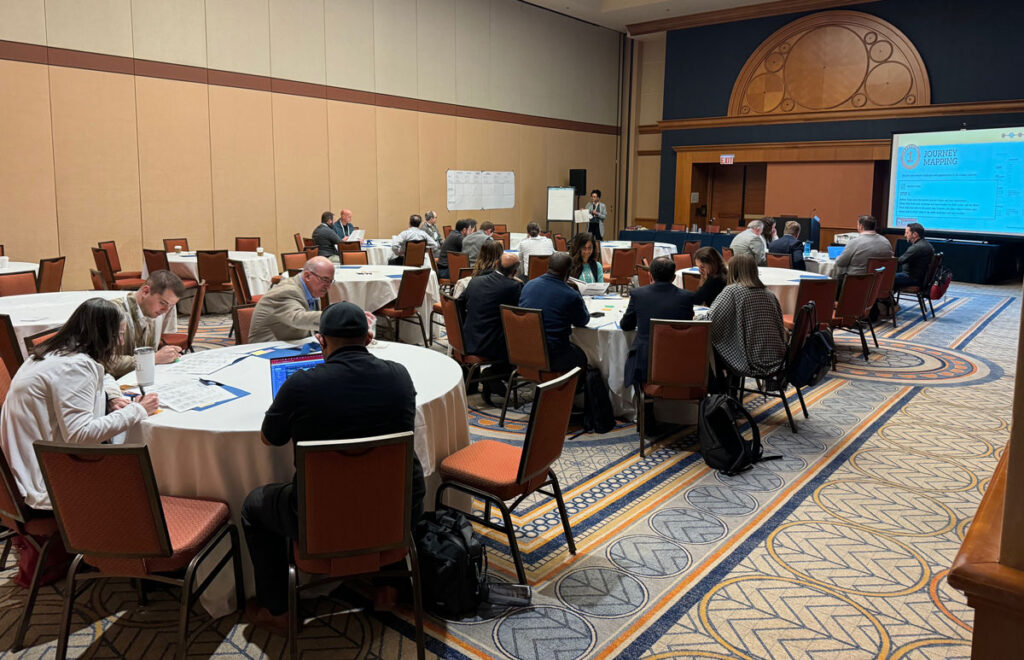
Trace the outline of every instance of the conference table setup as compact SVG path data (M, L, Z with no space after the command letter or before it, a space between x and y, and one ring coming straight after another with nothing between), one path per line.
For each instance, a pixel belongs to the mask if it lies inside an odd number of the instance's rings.
M795 314L800 279L830 279L828 276L811 272L780 268L766 267L758 267L759 278L770 292L774 293L779 302L783 314ZM684 274L699 275L699 268L694 267L676 271L675 285L680 288L684 288Z
M629 248L633 247L632 241L624 240L610 240L601 242L601 259L606 271L610 268L613 252L616 249ZM664 242L655 242L654 249L654 257L670 257L679 250L675 244Z
M175 364L155 366L155 383L145 389L161 396L161 411L129 429L124 436L125 443L148 445L159 489L162 495L217 499L229 503L234 522L239 525L243 501L250 491L264 484L291 481L294 471L292 446L271 447L260 440L263 415L272 402L271 358L307 355L320 349L300 342L272 342L206 350L185 356ZM439 481L438 467L444 458L470 443L466 396L460 366L440 352L405 344L375 341L367 348L376 357L404 364L416 388L415 449L427 479L426 503L431 503ZM234 586L230 571L223 571L201 597L201 603L214 618L234 610ZM254 586L248 552L242 547L246 592L252 595ZM122 388L136 389L137 379L134 371L118 381Z
M0 275L28 272L38 275L38 263L10 261L8 257L0 257Z
M248 251L228 251L228 259L242 262L251 295L260 295L265 293L270 289L273 277L279 274L279 265L275 254L268 252L261 253ZM195 280L199 280L198 263L196 252L179 252L170 251L166 253L169 269L180 277ZM143 262L142 276L145 280L148 276L148 269Z
M813 250L812 255L803 259L808 273L809 272L832 278L836 277L836 260L828 258L827 253L818 253L816 257Z
M79 305L86 300L97 297L109 300L123 298L132 292L120 291L67 291L9 296L0 296L0 314L9 315L23 356L27 356L27 350L24 343L25 338L63 325ZM168 323L167 330L172 332L177 330L177 316L173 314ZM157 325L161 328L164 321L161 316Z

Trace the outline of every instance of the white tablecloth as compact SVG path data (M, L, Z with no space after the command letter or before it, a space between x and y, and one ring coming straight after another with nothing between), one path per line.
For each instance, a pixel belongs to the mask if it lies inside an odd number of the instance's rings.
M78 306L87 299L98 297L110 300L123 297L130 292L120 291L64 291L59 292L0 297L0 313L10 315L22 354L28 356L24 344L24 338L63 325ZM177 316L169 322L172 330L177 328ZM158 327L162 327L163 320L158 320Z
M367 254L368 262L372 265L387 265L389 260L394 256L392 249L392 241L389 239L370 239L372 240L362 242L362 248Z
M615 241L603 241L601 244L601 257L606 273L609 269L611 264L613 250L632 247L632 241ZM676 253L677 249L676 245L670 243L656 242L654 248L654 257L670 256Z
M828 279L827 276L805 271L767 267L759 267L759 277L769 291L775 294L779 301L783 314L794 314L796 305L800 279ZM699 270L695 267L676 271L675 285L684 289L683 278L684 273L699 274Z
M335 270L335 280L329 291L330 302L345 301L353 302L367 311L372 312L386 305L397 297L401 282L401 274L410 267L402 266L371 265L367 266L337 266ZM429 321L433 304L440 300L440 292L436 274L431 272L423 304L419 309L429 338ZM420 334L406 323L402 323L402 337L407 341L422 342ZM383 322L378 320L378 329Z
M251 295L260 295L267 292L271 286L271 278L279 273L277 260L274 254L265 252L262 256L255 252L228 251L228 259L242 261ZM194 252L182 253L167 252L167 257L170 270L181 277L199 280L197 260ZM148 277L148 269L143 266L142 278Z
M0 267L0 275L30 271L35 274L38 274L38 263L9 261L6 267Z
M834 279L836 272L836 260L825 258L812 259L808 258L804 260L808 272L820 274Z
M271 401L269 361L258 357L249 357L210 376L219 382L251 393L204 411L175 412L167 409L128 430L128 443L146 443L149 448L160 493L167 495L218 499L228 503L241 536L240 515L243 501L250 491L263 484L289 481L294 473L292 446L274 447L265 445L259 437L263 416ZM369 349L376 356L405 365L417 389L415 447L426 476L434 473L442 459L470 443L466 400L460 366L442 353L408 345L380 342ZM233 577L229 566L210 586L200 601L213 617L229 614L234 608ZM230 347L215 350L242 354L265 346L284 346L283 341ZM244 539L241 535L247 594L254 593L252 574ZM169 378L166 365L157 365L154 391L159 393L161 383ZM120 382L135 385L135 373L126 375ZM432 504L433 486L424 502Z

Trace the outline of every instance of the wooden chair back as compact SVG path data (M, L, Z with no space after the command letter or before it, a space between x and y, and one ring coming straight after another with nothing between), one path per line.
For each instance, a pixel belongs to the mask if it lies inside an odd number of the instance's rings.
M358 241L340 241L335 244L338 252L340 253L350 251L361 251L361 243Z
M231 278L229 267L228 250L223 250L196 250L197 267L199 279L205 281L209 291L226 291L231 289Z
M423 305L426 291L432 271L428 268L417 268L403 271L397 298L392 306L396 309L401 310L416 309Z
M261 237L235 237L235 251L256 252L261 245Z
M532 280L545 274L549 268L550 255L531 255L529 261L529 266L528 279Z
M366 251L360 250L358 251L345 251L339 253L340 263L344 265L368 265L368 256Z
M405 243L405 253L404 264L408 266L418 267L423 265L425 260L426 244L426 240L410 240Z
M41 293L59 292L61 289L66 257L61 256L55 258L41 259L39 263L37 282L37 290Z
M726 263L734 256L734 252L731 248L727 247L722 247L722 253L723 259Z
M552 465L561 455L571 413L578 380L581 376L581 369L577 367L557 378L538 385L535 390L535 394L517 473L517 483L524 485L546 477Z
M90 269L90 276L93 287L94 290L98 291L109 290L100 272L95 269Z
M636 259L638 264L643 264L645 259L649 265L654 259L654 250L655 246L654 242L644 241L633 241L631 246L636 249Z
M692 257L695 252L700 248L700 243L699 239L694 241L684 241L683 251L685 254L689 254Z
M678 253L672 255L673 260L676 270L681 270L691 268L693 267L693 259L692 255L684 253Z
M766 254L766 266L771 267L788 269L792 267L792 259L790 255Z
M110 264L114 273L117 273L123 270L120 261L115 241L103 241L98 243L98 247L107 251Z
M189 252L188 238L172 238L168 239L164 238L163 243L165 252L176 252L176 247L180 246L182 251Z
M148 249L143 249L144 260L148 273L151 274L158 270L170 270L166 251L162 250Z
M540 309L531 309L506 305L502 305L500 311L504 330L509 361L520 370L551 371L542 313Z
M249 333L256 304L247 304L245 305L237 305L232 308L232 314L235 330L235 341L236 345L249 344Z
M707 393L711 345L711 321L679 321L652 319L650 329L650 348L648 358L648 387L648 394L657 397L677 399L688 399L701 398Z

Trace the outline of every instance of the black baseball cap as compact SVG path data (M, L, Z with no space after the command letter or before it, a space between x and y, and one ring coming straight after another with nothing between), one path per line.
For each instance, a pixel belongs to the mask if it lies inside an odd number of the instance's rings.
M351 338L365 336L369 330L365 313L357 304L349 302L337 302L329 306L321 315L319 328L322 335L330 337Z

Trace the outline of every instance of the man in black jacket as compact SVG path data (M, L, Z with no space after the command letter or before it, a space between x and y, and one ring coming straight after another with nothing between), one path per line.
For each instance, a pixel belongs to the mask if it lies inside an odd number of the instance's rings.
M902 271L896 273L894 281L894 289L900 289L911 287L921 287L927 284L924 280L931 263L934 253L934 249L928 241L924 239L925 230L921 223L909 223L905 228L905 237L910 244L907 250L897 259Z
M507 376L512 370L508 362L506 342L500 311L501 305L518 305L523 284L515 278L518 268L518 256L514 253L506 253L502 255L500 268L489 270L472 278L458 304L464 309L463 339L467 354L479 356L499 362L487 369L488 375L496 376L501 375ZM494 394L504 395L503 389L497 381L484 381L483 398L491 406L490 396Z
M795 221L788 221L785 226L783 236L772 241L768 247L768 252L772 254L785 255L789 255L791 260L791 268L798 270L806 270L806 266L803 258L804 243L799 240L800 224Z

